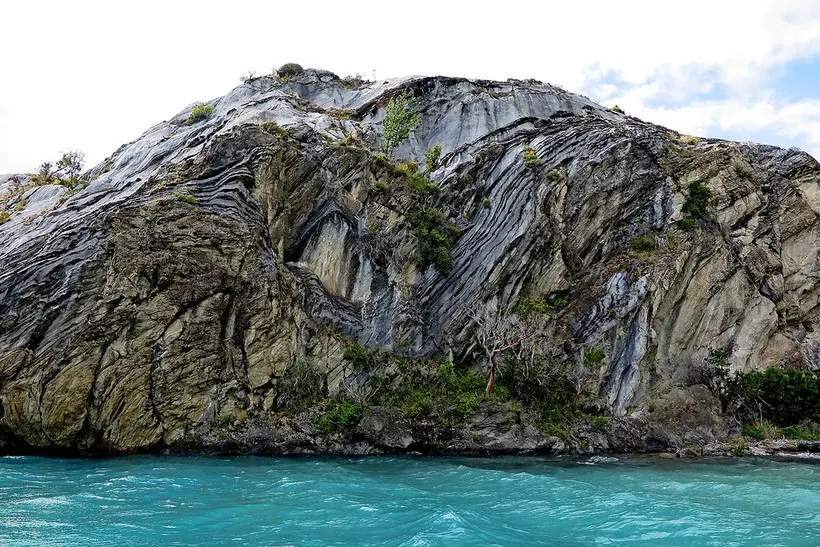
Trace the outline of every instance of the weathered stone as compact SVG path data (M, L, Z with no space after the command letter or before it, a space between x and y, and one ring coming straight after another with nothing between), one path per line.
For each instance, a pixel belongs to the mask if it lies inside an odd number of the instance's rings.
M665 129L614 112L547 84L420 77L349 86L328 72L307 70L289 79L258 77L212 102L212 116L187 126L188 109L155 126L90 171L91 184L70 197L62 187L31 188L27 176L0 176L0 207L12 217L0 227L0 446L5 450L55 450L100 453L191 447L284 453L355 450L498 451L586 450L649 451L713 444L726 435L714 398L700 387L703 364L711 349L726 349L732 370L759 369L783 362L820 368L820 264L820 166L807 154L760 145L703 139L698 146L683 144ZM306 365L321 377L322 395L367 394L369 377L344 360L344 338L406 357L449 355L462 367L481 366L471 313L477 304L512 311L521 296L552 297L564 298L568 305L547 318L555 360L583 364L582 349L600 348L606 357L585 371L590 402L615 417L603 431L584 430L584 442L559 443L534 429L530 417L484 403L465 429L449 433L410 420L411 441L394 410L377 411L396 417L395 429L378 429L378 412L370 410L362 433L371 443L314 444L315 432L291 422L264 425L287 399L294 364ZM395 155L422 163L428 146L442 145L441 166L430 175L442 194L432 202L460 231L448 273L418 266L418 242L406 215L419 206L405 179L376 154L387 99L405 88L414 93L422 122ZM701 227L691 231L676 228L692 183L708 185L713 195ZM207 428L220 418L245 412L256 425L227 430L223 439ZM635 236L652 237L658 248L642 254L629 249ZM271 134L258 124L274 120L287 134ZM527 146L539 157L534 166L522 161Z

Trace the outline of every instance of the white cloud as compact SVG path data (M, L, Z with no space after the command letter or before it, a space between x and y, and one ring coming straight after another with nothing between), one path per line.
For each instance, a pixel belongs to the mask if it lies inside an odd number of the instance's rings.
M411 74L440 74L497 79L535 77L606 101L624 98L628 112L683 130L701 133L743 123L789 138L778 124L795 118L787 104L763 97L775 74L788 61L820 55L820 3L816 0L689 0L685 2L582 0L564 3L511 0L489 9L473 2L418 0L411 5L369 1L259 2L235 0L229 3L145 0L135 4L84 0L30 0L4 4L0 33L0 172L27 170L69 148L83 149L90 162L100 161L122 143L137 137L143 130L194 102L226 93L249 70L268 73L273 65L291 61L332 70L342 75L358 72L383 78ZM717 116L720 105L701 104L698 97L716 88L727 89L742 114L745 105L771 104L771 110L753 108L753 117L739 115L731 122ZM807 141L794 143L820 148L816 120L813 126L792 134ZM657 101L671 101L680 107L675 111L658 108Z

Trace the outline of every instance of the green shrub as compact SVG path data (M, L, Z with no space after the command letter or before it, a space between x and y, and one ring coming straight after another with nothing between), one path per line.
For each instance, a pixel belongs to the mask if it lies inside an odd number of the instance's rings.
M625 114L624 110L617 105L613 106L610 110L616 113L623 114L621 115Z
M515 313L520 316L523 317L533 314L550 314L562 308L566 305L566 301L562 299L555 299L545 300L527 297L520 297L515 307Z
M481 401L485 399L484 393L486 380L473 374L457 372L452 363L446 362L440 364L434 376L423 379L418 377L407 379L392 389L379 389L377 398L378 404L398 407L409 417L424 417L435 418L437 422L443 425L453 426L462 422L475 413ZM502 401L509 397L508 389L501 387L489 399Z
M418 165L416 162L409 160L403 160L396 164L395 169L397 172L406 177L410 177L418 172Z
M213 111L213 107L209 105L201 104L195 104L186 120L186 125L192 125L208 118L212 115Z
M690 184L687 197L682 207L682 212L694 219L705 219L708 215L707 207L712 196L711 190L700 180Z
M428 174L436 170L440 166L441 144L437 144L427 150L425 155L426 173Z
M1 225L7 222L11 219L11 214L7 211L0 211L0 225Z
M376 194L380 194L385 192L388 188L387 184L381 181L377 181L377 182L373 184L370 188L371 193Z
M322 434L341 433L348 433L355 429L360 422L367 405L362 404L349 401L339 401L331 399L325 403L324 411L312 420L312 421L318 432Z
M759 424L755 423L744 427L742 432L743 436L751 438L757 440L764 440L766 437L763 428Z
M657 242L653 236L647 234L634 237L630 240L630 247L632 251L639 252L649 252L654 251L657 247Z
M586 351L584 359L587 364L596 365L600 364L604 359L606 355L604 350L599 348L593 348Z
M538 157L535 150L531 146L527 145L524 149L523 155L524 163L526 168L533 168L538 162Z
M678 223L679 228L689 231L697 228L698 224L693 218L689 217L683 217Z
M820 440L820 424L816 423L807 423L804 425L796 425L783 428L782 433L785 438L795 440L810 440L815 441Z
M746 441L741 437L732 437L726 440L726 444L727 448L732 455L736 456L740 456L745 455L748 451L748 445Z
M172 194L173 197L179 200L187 203L192 205L198 202L196 196L190 193L183 193L177 191Z
M484 198L481 203L482 207L486 209L490 209L491 207L491 203L489 199L485 198Z
M274 121L268 121L260 123L260 128L265 132L275 137L280 140L284 139L288 134L287 130L282 128Z
M559 168L553 168L548 171L546 176L548 181L552 182L556 182L562 178L562 170Z
M276 408L285 408L289 414L296 414L324 398L323 387L323 378L310 363L304 360L297 360L288 366L281 378L276 382L277 393Z
M382 151L389 157L395 148L409 137L410 132L418 125L421 119L416 109L412 92L406 90L396 97L391 99L387 104L385 116L381 123L382 127Z
M302 66L296 63L284 63L277 71L277 75L282 78L286 80L303 73L304 71Z
M350 362L355 371L360 372L373 369L377 365L379 354L378 350L374 350L363 346L357 343L354 343L345 349L343 356L344 359Z
M441 272L449 272L453 266L450 252L461 233L456 226L446 221L446 217L440 210L433 208L427 208L420 211L409 213L407 217L419 242L419 248L422 267L433 266Z
M730 376L726 373L717 383L724 410L730 412L745 420L752 420L761 418L781 427L794 426L806 420L820 423L820 373L790 368L773 367L765 370L740 373Z

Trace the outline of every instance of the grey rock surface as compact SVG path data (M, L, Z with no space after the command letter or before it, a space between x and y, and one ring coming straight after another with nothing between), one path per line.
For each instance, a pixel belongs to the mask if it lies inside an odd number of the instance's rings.
M189 107L125 145L89 172L90 185L73 194L58 186L29 187L26 176L0 176L0 205L11 217L0 226L0 449L101 453L164 449L191 442L214 447L208 425L220 416L246 413L256 419L278 412L295 364L308 362L330 397L368 384L343 356L348 340L407 358L449 355L461 366L484 367L470 313L478 307L509 313L522 296L563 298L568 305L548 318L555 358L573 361L590 348L602 348L605 358L589 370L591 395L614 420L595 445L613 450L660 450L694 439L704 443L725 435L711 396L696 386L710 349L727 349L732 370L752 370L786 362L819 368L820 165L805 153L756 144L682 138L677 133L607 109L555 87L531 81L492 82L440 77L416 77L377 82L350 82L323 71L309 70L291 79L256 77L209 104L214 112L208 119L188 126ZM449 272L419 267L417 240L406 218L416 205L401 176L377 152L386 101L404 89L413 92L422 122L394 156L423 163L428 146L442 145L441 165L430 177L442 191L435 204L460 231ZM497 420L482 410L472 424L485 449L545 450L556 443L523 418ZM235 430L236 446L282 453L317 452L311 427L276 424ZM371 443L360 450L405 449L425 440L406 435L407 424L370 409L360 427ZM712 190L707 219L695 231L678 228L689 189L697 181ZM646 254L630 250L630 241L645 234L655 238L658 248ZM262 122L276 122L287 134L265 132ZM522 161L527 146L539 157L535 166ZM663 419L649 416L651 402Z

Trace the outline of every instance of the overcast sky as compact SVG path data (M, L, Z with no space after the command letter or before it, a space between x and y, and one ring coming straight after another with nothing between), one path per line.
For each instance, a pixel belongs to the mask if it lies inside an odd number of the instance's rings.
M607 106L620 105L627 113L690 134L799 147L820 158L820 0L688 0L681 2L592 0L477 3L417 0L402 3L351 1L253 1L204 2L140 0L136 2L5 0L0 8L0 173L31 171L69 149L84 150L89 168L160 120L165 120L195 101L205 101L228 92L249 70L261 75L286 62L327 69L343 76L359 73L372 80L414 74L438 74L492 79L537 78L586 95Z

